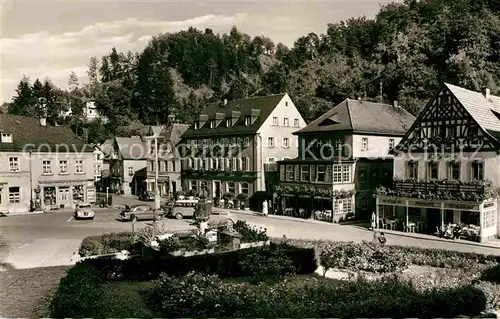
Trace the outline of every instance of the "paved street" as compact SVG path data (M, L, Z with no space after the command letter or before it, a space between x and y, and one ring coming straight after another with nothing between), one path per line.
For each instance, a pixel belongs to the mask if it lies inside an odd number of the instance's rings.
M4 271L0 272L0 300L1 304L0 317L23 317L30 316L40 297L57 284L60 278L64 275L65 267L71 264L71 256L77 251L81 241L86 236L131 230L131 223L116 220L120 209L96 211L95 221L76 221L71 216L72 212L48 212L43 214L11 216L0 218L1 232L7 244L7 253L0 244L0 256L4 255L3 265ZM281 237L285 234L288 238L325 239L343 241L359 241L372 239L372 232L355 226L340 226L340 225L272 217L261 217L248 212L232 212L230 216L234 219L243 219L256 226L266 228L269 235L273 237ZM482 247L449 242L434 241L387 234L388 244L440 248L462 251L475 252L500 255L500 249ZM175 231L188 229L190 220L167 219L162 221L166 229ZM135 204L140 202L133 198L114 198L114 204ZM147 222L137 222L137 228L144 227ZM29 298L23 297L29 294Z

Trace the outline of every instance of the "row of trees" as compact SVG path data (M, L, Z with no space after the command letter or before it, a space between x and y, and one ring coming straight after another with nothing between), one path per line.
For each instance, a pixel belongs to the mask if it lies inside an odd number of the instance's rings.
M105 126L101 125L93 138L100 139L110 135L124 133L120 128L135 123L153 124L164 123L170 114L182 121L191 122L207 102L223 99L234 99L284 92L289 93L306 120L310 121L347 97L389 102L397 99L401 105L413 113L417 113L444 81L479 91L488 86L494 94L500 91L500 7L497 0L407 0L403 3L395 3L382 7L375 19L355 18L329 25L323 35L311 33L298 39L290 49L281 43L276 45L267 37L251 37L234 28L227 34L214 34L209 28L203 31L192 28L177 33L156 35L141 53L120 53L115 49L100 59L94 57L90 59L88 71L89 83L80 84L75 74L70 76L69 90L63 91L46 82L35 81L31 86L25 78L20 83L9 112L34 116L39 114L38 98L43 96L53 113L70 106L77 117L83 101L93 98L101 111L111 121Z

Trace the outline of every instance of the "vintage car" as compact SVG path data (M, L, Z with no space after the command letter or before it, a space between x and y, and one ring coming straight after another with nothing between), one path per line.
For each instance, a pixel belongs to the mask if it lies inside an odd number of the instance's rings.
M196 209L199 201L195 199L192 200L188 199L180 199L166 205L164 209L168 217L174 217L177 219L182 219L185 217L191 217L191 218L195 216Z
M78 203L75 210L74 217L76 219L94 219L95 215L95 213L90 203Z
M127 205L125 209L121 212L119 216L120 220L127 221L151 220L161 220L164 214L162 210L153 210L151 206L146 204L142 204L138 205L134 205L130 206Z
M154 201L155 199L155 193L151 191L147 191L142 193L138 196L139 201L140 200L143 201Z

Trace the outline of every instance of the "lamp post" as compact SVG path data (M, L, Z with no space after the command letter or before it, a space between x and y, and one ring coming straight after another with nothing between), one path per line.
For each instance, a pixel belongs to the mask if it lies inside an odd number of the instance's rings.
M157 136L154 136L155 148L155 208L156 210L160 209L160 197L158 183L158 172L159 168L158 155L158 141Z

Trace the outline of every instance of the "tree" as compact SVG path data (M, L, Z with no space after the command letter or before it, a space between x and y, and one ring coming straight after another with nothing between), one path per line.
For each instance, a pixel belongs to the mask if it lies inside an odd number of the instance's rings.
M79 88L79 79L77 75L74 71L71 71L69 76L68 83L68 87L70 92L76 92Z
M31 85L28 77L24 76L19 83L16 89L16 96L14 96L11 104L8 111L11 114L30 116L35 116L34 108L35 102L33 96L32 86Z
M90 92L89 92L91 96L96 96L97 91L96 93L98 82L98 70L99 68L98 61L97 57L93 56L92 58L91 56L89 63L87 73L89 79L88 88Z

